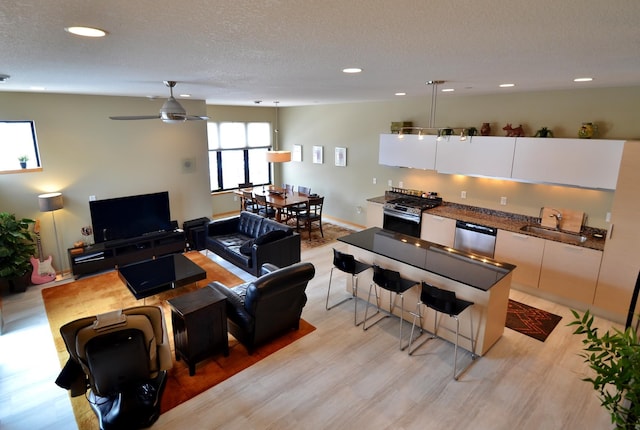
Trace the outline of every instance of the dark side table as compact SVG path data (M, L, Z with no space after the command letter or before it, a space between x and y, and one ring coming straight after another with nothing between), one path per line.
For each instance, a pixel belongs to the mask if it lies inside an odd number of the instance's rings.
M226 298L220 293L208 287L204 287L195 291L167 300L171 308L171 313L176 356L176 360L184 359L188 366L190 376L194 376L196 363L217 353L222 352L225 356L229 356L226 309Z

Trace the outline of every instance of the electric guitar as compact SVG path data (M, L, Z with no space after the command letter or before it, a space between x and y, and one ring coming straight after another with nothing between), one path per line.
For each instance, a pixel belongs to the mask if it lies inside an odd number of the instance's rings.
M41 224L37 219L34 226L34 231L36 238L39 259L31 256L30 261L33 267L33 271L31 275L31 282L34 284L42 284L56 280L56 272L52 265L52 256L50 256L46 259L43 259L43 254L41 242L39 225Z

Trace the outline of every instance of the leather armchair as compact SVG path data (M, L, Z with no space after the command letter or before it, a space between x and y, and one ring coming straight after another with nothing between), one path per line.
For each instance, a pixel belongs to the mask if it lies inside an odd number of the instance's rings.
M156 306L139 306L72 321L61 327L60 332L70 356L68 361L55 382L60 386L71 391L72 396L84 395L89 387L88 401L98 418L101 430L147 428L158 418L160 411L160 401L166 381L166 370L172 367L172 357L162 309Z
M311 263L303 262L280 268L272 264L263 264L261 276L254 281L230 288L216 281L208 285L220 292L227 298L228 331L241 343L245 346L250 354L259 345L280 335L288 330L299 328L299 322L303 308L308 300L305 291L308 282L315 276L315 268Z

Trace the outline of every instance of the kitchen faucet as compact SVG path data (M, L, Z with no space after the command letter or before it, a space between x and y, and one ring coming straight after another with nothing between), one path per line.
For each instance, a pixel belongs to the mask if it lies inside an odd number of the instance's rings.
M550 208L550 210L556 212L551 214L550 213L549 217L554 217L556 220L556 229L559 229L560 223L560 222L562 219L562 213L558 210L554 208Z

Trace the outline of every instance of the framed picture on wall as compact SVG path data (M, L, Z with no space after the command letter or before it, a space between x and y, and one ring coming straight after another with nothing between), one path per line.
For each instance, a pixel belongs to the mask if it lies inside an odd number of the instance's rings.
M346 166L347 161L346 159L347 155L346 148L342 147L336 147L335 150L335 166L344 167Z
M302 162L302 145L293 144L292 159L292 161Z
M313 163L316 164L323 164L323 147L321 146L313 146Z

